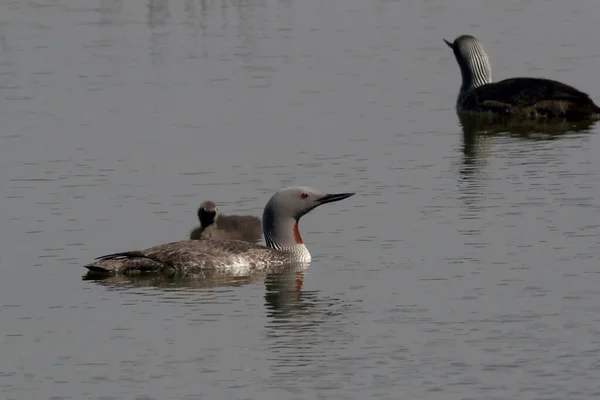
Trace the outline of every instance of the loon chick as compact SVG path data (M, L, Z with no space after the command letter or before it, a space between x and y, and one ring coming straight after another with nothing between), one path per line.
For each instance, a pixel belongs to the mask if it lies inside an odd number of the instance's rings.
M490 62L482 43L474 37L469 35L461 35L451 42L444 39L445 43L452 49L461 71L462 83L456 104L457 112L487 112L506 116L537 119L538 118L559 118L574 120L597 118L600 113L600 108L590 99L589 95L561 82L540 78L520 77L508 79L493 83Z
M241 216L239 215L224 215L220 213L217 206L211 201L205 201L200 206L197 213L201 225L190 232L190 240L212 239L215 240L240 240L255 243L261 239L262 231L262 225L260 219L256 217L248 215Z
M351 197L356 193L327 194L307 187L292 187L280 190L272 196L264 208L263 217L263 232L267 246L235 240L186 240L159 245L143 250L118 253L103 256L84 266L91 271L104 274L151 272L175 272L192 273L207 269L226 268L236 272L248 272L286 264L310 262L311 257L301 238L298 228L298 222L301 217L320 205L338 201Z

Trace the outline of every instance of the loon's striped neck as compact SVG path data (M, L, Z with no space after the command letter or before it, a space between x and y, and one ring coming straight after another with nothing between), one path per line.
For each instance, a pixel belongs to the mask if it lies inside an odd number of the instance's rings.
M481 86L492 82L492 71L490 62L482 43L473 37L465 35L457 38L451 46L453 50L461 71L462 79L462 83L458 98L459 103L473 90Z
M263 233L267 247L274 249L291 253L293 258L302 261L310 261L311 256L303 242L298 229L298 220L294 218L281 216L276 213L268 203L263 212Z

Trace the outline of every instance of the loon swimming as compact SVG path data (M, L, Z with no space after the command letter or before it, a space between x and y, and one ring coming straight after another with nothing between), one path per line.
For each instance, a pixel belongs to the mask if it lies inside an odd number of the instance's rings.
M444 39L445 43L452 49L461 71L462 83L456 104L457 112L486 112L508 116L527 118L560 118L572 120L596 118L600 115L600 108L592 101L588 95L570 86L557 81L546 79L521 77L508 79L493 83L490 62L482 43L474 37L469 35L461 35L451 42Z
M280 190L272 196L264 208L263 217L263 232L267 246L235 240L186 240L159 245L143 250L118 253L103 256L84 266L93 272L111 274L123 274L145 272L176 272L191 273L213 268L218 268L248 271L259 270L278 265L310 262L311 256L303 242L298 229L298 222L301 217L320 205L342 200L354 195L355 193L328 194L308 187L293 187Z
M211 201L205 201L200 206L197 213L201 225L190 232L190 240L212 239L215 240L240 240L255 243L261 239L262 231L262 225L260 219L256 217L248 215L224 215L220 213L217 206Z

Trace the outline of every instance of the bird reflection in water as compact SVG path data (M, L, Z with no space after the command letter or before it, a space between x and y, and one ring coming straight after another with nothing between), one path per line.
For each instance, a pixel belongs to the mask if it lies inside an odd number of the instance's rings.
M308 267L299 265L288 265L249 275L237 276L212 270L197 274L184 276L159 274L119 275L101 277L89 273L83 276L84 280L103 286L112 291L123 291L141 294L145 300L148 293L139 293L141 289L151 289L159 295L166 294L170 303L175 301L183 306L205 302L215 302L214 294L207 297L202 293L212 293L214 289L239 287L251 284L265 283L264 305L266 321L262 333L264 342L262 346L269 354L267 358L273 362L273 382L286 382L298 372L298 368L308 369L306 373L312 373L312 368L318 360L335 357L337 347L331 348L332 337L338 345L354 340L353 322L347 320L347 309L357 307L354 303L348 303L338 298L323 296L319 290L306 290L303 286Z
M489 180L494 178L493 170L487 167L490 159L494 152L493 144L498 137L503 137L509 140L536 142L557 140L568 137L572 134L592 132L597 120L591 120L569 121L556 119L552 120L537 120L512 118L490 114L459 113L458 116L463 135L462 151L463 155L461 164L459 168L459 187L460 197L466 207L463 217L467 219L472 219L487 209L486 200L491 196L498 196L498 194L490 193L488 188ZM526 146L518 149L526 152L535 150L533 146Z
M478 167L486 164L486 156L489 152L489 142L491 138L501 135L519 139L535 141L546 140L556 140L572 133L590 133L599 121L595 120L569 121L565 120L532 120L511 118L489 114L475 114L463 113L458 115L463 134L463 157L464 168L462 172L469 173Z
M305 315L312 308L318 308L331 301L319 300L318 291L307 291L303 289L304 278L308 267L305 263L297 265L285 265L246 275L235 275L222 270L207 270L200 273L182 275L154 274L120 275L105 276L89 273L85 274L82 279L106 287L110 290L133 291L140 289L153 289L164 292L195 293L199 290L232 287L241 287L246 285L265 283L265 309L269 318L275 320L293 319L300 314Z

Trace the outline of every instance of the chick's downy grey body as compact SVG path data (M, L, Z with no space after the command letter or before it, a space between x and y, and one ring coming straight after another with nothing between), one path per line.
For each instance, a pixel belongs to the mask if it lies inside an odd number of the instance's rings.
M221 214L215 204L211 200L201 204L198 210L198 217L201 225L190 232L190 240L212 239L213 240L240 240L255 243L261 240L262 234L262 225L260 219L256 217L248 215L225 215Z

